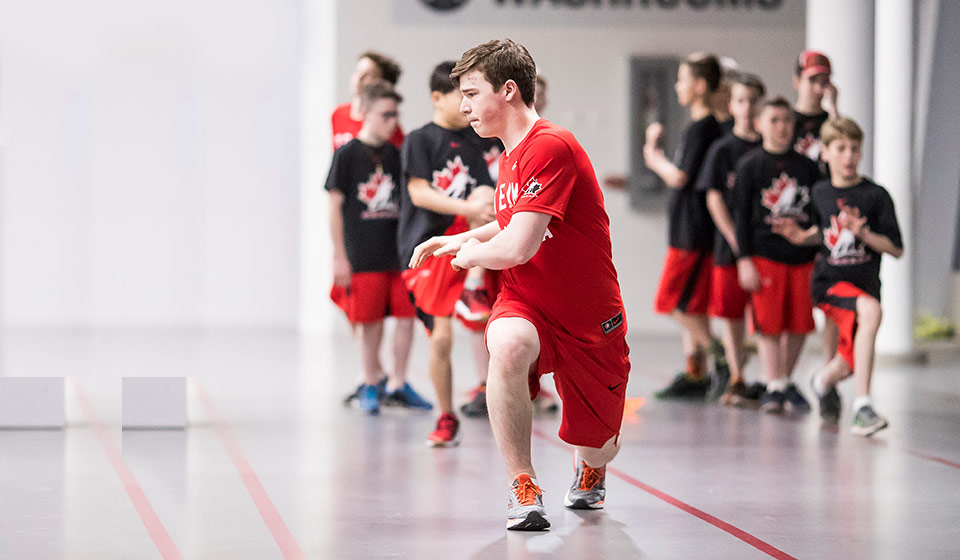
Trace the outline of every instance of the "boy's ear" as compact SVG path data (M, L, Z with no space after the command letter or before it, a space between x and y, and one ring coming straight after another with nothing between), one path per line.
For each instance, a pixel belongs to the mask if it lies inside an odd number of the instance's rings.
M795 89L799 89L800 81L800 77L796 75L794 75L792 81L794 90Z
M442 95L440 92L436 91L432 91L431 94L431 99L434 104L435 104L441 99Z
M505 97L507 101L511 100L515 95L519 95L519 88L515 81L511 79L508 79L501 88L502 93Z

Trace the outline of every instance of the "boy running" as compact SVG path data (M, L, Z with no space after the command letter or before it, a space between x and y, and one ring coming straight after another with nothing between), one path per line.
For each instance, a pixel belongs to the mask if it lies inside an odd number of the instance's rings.
M817 183L813 190L813 205L818 221L806 231L790 220L778 225L777 231L796 244L820 244L820 255L814 267L812 293L814 302L839 328L838 353L812 377L812 386L819 398L821 416L829 423L837 423L841 413L841 403L836 384L852 375L856 378L856 397L853 403L854 418L852 430L855 435L869 436L888 426L888 421L874 411L870 394L874 362L876 336L881 320L879 271L883 252L898 258L905 252L892 200L886 190L858 174L863 135L859 126L850 118L827 121L820 132L824 147L822 157L829 165L832 178Z

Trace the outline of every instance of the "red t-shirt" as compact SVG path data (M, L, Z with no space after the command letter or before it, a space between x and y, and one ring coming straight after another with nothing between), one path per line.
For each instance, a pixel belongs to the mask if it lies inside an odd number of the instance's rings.
M350 115L350 103L345 103L338 106L333 113L331 119L332 123L333 143L333 151L346 144L356 137L362 126L362 121L352 119ZM399 149L402 145L404 138L404 134L399 125L389 141Z
M592 345L603 344L624 334L626 326L616 270L613 263L608 218L594 170L588 156L570 132L541 118L516 148L501 158L495 204L496 216L501 229L505 228L515 212L532 211L552 216L544 239L536 254L526 263L503 271L503 285L507 295L523 301L534 308L560 333L565 333L581 344Z

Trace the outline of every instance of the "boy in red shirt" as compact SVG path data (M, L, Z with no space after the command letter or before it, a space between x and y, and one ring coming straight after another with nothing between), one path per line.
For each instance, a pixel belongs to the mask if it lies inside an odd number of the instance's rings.
M362 115L360 107L360 102L361 93L366 85L382 80L395 87L401 73L401 69L398 63L388 56L374 51L366 51L359 56L357 64L350 81L353 97L351 101L337 106L331 117L333 145L334 151L356 137L362 126ZM389 138L390 143L399 149L403 143L404 135L398 124Z
M805 231L791 220L779 223L776 231L797 245L820 245L820 255L814 267L812 286L813 299L826 316L839 327L838 353L812 377L812 386L819 399L821 417L828 422L837 423L841 412L841 403L836 384L853 375L857 386L857 396L852 406L855 416L852 430L855 435L869 436L888 426L888 421L874 411L870 394L875 354L875 339L881 320L879 271L883 252L898 258L905 252L892 200L886 190L858 174L863 132L852 119L842 118L825 122L820 134L824 147L821 155L829 165L831 179L818 182L813 189L813 207L818 221Z
M656 398L705 398L712 385L706 371L706 351L713 353L717 374L714 394L722 393L729 377L723 346L711 336L707 314L710 287L714 230L706 205L705 193L695 187L708 149L713 142L721 137L723 132L712 112L711 100L720 83L721 69L718 60L712 55L697 53L690 56L680 65L675 89L680 105L689 107L692 122L686 129L674 163L670 161L659 146L664 127L657 122L647 128L644 156L646 166L657 174L670 189L668 213L668 249L655 302L656 312L672 316L682 327L682 338L686 367L667 387L656 393Z
M363 382L356 393L361 410L371 414L379 413L382 369L379 358L385 315L397 317L394 339L394 366L385 386L388 398L393 402L410 407L430 410L432 406L418 395L405 379L413 332L414 309L408 298L401 278L396 246L399 195L397 186L400 176L400 154L396 147L388 142L396 127L400 97L387 82L375 82L362 89L360 108L364 123L357 137L338 149L334 155L326 186L330 196L330 222L334 253L334 284L330 295L355 327L361 344Z
M495 201L497 221L460 234L430 239L416 248L410 265L416 266L432 255L456 255L451 264L456 270L476 266L502 271L502 287L485 334L490 354L487 394L491 426L511 480L507 529L540 531L549 527L531 459L532 399L539 391L539 376L553 371L563 410L559 436L576 448L576 477L563 502L572 509L601 509L605 499L605 466L619 452L619 432L630 365L626 340L626 322L612 255L608 220L598 182L588 156L570 132L539 117L534 108L536 66L527 49L511 40L493 40L466 51L450 75L463 94L461 109L480 136L500 138L504 144Z

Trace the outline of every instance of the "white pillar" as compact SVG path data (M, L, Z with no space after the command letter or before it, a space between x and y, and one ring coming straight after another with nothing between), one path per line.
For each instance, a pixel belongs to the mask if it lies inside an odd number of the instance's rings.
M910 248L913 244L911 166L912 162L913 66L914 43L913 38L914 1L909 0L882 0L876 4L875 37L875 98L874 179L889 191L895 204L906 251L901 259L885 257L881 273L884 316L877 343L877 352L881 354L908 356L914 352L912 327L913 319L913 298Z
M303 5L304 12L302 33L304 38L301 108L303 116L301 166L301 273L300 324L301 332L323 332L331 328L333 313L328 296L332 280L331 264L332 254L327 215L327 198L324 187L332 152L331 124L330 117L336 105L336 58L338 37L337 24L337 0L307 0Z
M864 131L865 139L873 138L874 123L874 0L807 0L806 17L806 48L822 52L830 58L832 69L832 80L838 90L838 107L840 114L855 119ZM873 174L872 142L867 141L864 146L861 170L867 176Z

